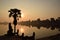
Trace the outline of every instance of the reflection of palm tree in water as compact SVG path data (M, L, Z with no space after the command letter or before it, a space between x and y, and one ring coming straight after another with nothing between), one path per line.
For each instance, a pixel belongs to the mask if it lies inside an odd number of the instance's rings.
M14 26L14 33L16 33L16 29L17 21L17 17L21 17L21 12L20 14L21 10L15 9L10 9L9 12L10 12L9 17L13 16L14 20L13 22Z
M7 33L7 34L11 36L13 34L13 30L10 22L9 25L9 29Z

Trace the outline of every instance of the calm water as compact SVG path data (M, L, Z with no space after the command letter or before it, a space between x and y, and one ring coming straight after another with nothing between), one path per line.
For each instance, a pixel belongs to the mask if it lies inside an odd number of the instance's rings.
M34 37L39 38L49 36L54 35L60 33L58 30L58 29L53 30L44 28L42 27L39 29L35 28L37 27L34 27L30 26L32 27L27 26L17 25L17 29L19 29L19 34L20 36L23 32L25 35L26 37L26 35L31 36L34 31L36 34L36 36ZM1 25L0 23L0 35L3 35L7 33L8 29L8 25L2 25L4 24ZM13 27L12 26L12 28L13 28Z

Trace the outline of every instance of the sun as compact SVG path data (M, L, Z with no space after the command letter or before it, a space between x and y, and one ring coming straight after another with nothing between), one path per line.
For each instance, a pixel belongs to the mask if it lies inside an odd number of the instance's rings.
M22 19L24 16L24 14L21 14Z

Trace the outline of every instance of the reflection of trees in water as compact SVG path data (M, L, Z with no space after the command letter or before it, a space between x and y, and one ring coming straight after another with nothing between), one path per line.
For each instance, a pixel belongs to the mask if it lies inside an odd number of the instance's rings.
M58 19L50 18L50 20L48 19L44 20L40 20L39 18L36 20L29 21L31 20L27 21L24 21L19 24L24 25L31 27L29 26L36 27L39 29L41 28L39 27L43 27L48 29L51 28L51 30L54 30L55 28L59 30L60 32L60 17L56 18Z

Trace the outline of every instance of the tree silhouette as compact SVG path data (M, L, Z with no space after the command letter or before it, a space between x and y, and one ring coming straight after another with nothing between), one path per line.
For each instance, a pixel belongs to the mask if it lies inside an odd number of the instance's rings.
M13 23L14 25L14 33L16 33L16 29L17 21L17 17L20 17L21 19L21 10L14 8L15 9L11 9L7 12L10 12L9 17L13 17L14 19Z

